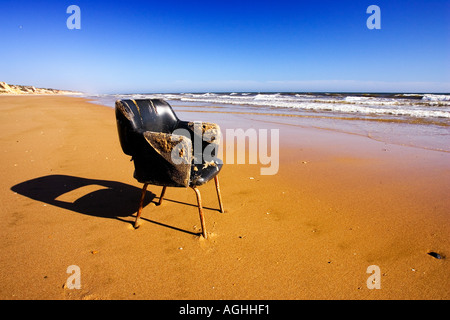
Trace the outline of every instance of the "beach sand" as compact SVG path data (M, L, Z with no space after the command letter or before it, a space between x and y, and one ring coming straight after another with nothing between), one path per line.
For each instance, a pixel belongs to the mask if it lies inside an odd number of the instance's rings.
M218 123L224 131L228 128L280 129L280 161L278 173L274 175L260 175L261 164L225 164L219 176L225 212L220 214L213 181L201 187L208 238L199 237L200 227L195 194L191 189L168 188L162 206L156 205L162 187L150 186L139 229L132 228L142 186L133 177L133 164L120 148L113 108L88 103L85 99L61 96L0 96L1 159L0 226L0 299L450 299L450 218L450 154L380 142L361 135L282 124L267 116L198 112L174 108L182 120L205 120ZM80 290L67 287L68 267L74 265L80 268ZM380 289L370 289L372 266L378 266L380 273ZM439 253L444 259L434 258L429 252Z

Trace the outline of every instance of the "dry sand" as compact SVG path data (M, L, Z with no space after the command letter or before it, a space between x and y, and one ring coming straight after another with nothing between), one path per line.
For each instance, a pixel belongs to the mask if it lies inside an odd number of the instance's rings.
M194 192L190 189L168 188L162 206L155 206L162 187L150 186L140 228L134 231L133 224L142 186L132 177L133 164L120 148L113 109L88 103L84 99L59 96L2 96L0 100L1 156L0 229L0 299L450 299L449 258L437 259L429 255L431 251L450 257L449 233L450 154L387 144L356 135L276 124L261 116L185 112L179 107L176 112L183 120L206 120L219 123L222 128L280 128L280 168L277 175L260 176L260 165L225 165L219 177L226 213L219 213L213 181L201 187L209 239L197 236L200 227ZM81 289L69 289L65 284L69 276L66 269L72 265L79 266L81 273ZM369 289L367 267L377 265L381 273L380 289Z

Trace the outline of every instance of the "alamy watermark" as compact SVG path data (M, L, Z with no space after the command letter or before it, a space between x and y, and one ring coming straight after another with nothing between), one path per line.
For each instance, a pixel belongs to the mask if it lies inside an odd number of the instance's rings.
M370 289L381 289L381 274L380 267L376 265L371 265L367 268L366 272L371 274L368 278L366 282L367 288Z
M71 6L67 7L66 13L71 15L67 18L66 23L67 28L71 30L74 29L81 29L81 11L79 6L75 5L69 5Z
M246 154L244 152L247 138L248 138L249 154L248 152L249 164L257 164L268 165L267 167L263 167L259 170L261 175L274 175L278 172L279 166L279 129L270 129L270 144L268 139L269 135L267 129L259 129L257 132L256 129L250 128L245 131L242 129L226 129L226 136L227 149L226 154L226 164L234 164L234 143L236 140L237 158L237 164L246 164ZM269 144L270 146L270 156L269 153Z
M79 266L75 265L69 265L66 271L70 275L67 280L65 286L65 288L70 289L81 289L81 270Z
M66 13L71 15L67 18L66 23L67 28L71 30L74 29L81 29L81 10L79 6L75 5L71 5L66 8ZM375 5L370 5L365 12L370 15L366 21L366 25L368 29L372 30L373 29L381 29L381 10L379 6Z
M81 29L81 10L79 6L75 5L71 5L66 8L66 13L71 15L66 19L66 25L68 29L72 30L73 29ZM366 9L366 13L371 15L367 18L366 23L367 28L371 30L376 29L381 29L381 8L377 5L371 5Z
M366 12L367 14L371 14L368 18L366 22L366 24L367 28L371 30L374 29L381 29L381 11L379 6L375 5L371 5L367 8Z
M205 125L201 122L194 122L192 128L194 133L192 144L194 155L193 164L204 164L216 160L223 161L227 164L260 164L264 166L260 168L260 175L274 175L278 172L279 166L279 129L258 129L250 128L245 131L241 128L225 130L225 145L224 145L221 132L218 126L213 126L209 129L205 129ZM188 159L183 155L185 155L183 142L179 142L171 151L171 160L176 164L187 163ZM189 136L189 130L180 128L174 131L171 137L172 141L179 141L179 136ZM203 148L203 142L208 142L207 146ZM223 149L226 153L223 158ZM202 150L201 154L197 150Z

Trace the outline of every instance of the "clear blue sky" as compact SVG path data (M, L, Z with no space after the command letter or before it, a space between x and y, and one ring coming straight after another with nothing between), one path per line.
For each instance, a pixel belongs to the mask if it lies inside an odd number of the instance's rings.
M0 10L1 49L0 54L0 80L8 83L77 90L93 93L243 91L368 91L450 92L450 1L399 1L395 0L301 1L233 1L197 1L193 0L173 1L3 1ZM74 4L81 8L81 30L69 30L65 24L70 15L66 13L67 7ZM365 10L373 3L381 8L381 30L368 30L366 22L370 15Z

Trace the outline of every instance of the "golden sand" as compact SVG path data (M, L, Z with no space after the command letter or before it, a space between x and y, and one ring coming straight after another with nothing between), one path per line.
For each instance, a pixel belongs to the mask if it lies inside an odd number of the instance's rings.
M133 164L120 148L113 109L88 103L85 99L59 96L1 96L0 100L1 156L0 229L0 299L450 299L449 233L450 154L382 143L361 136L324 130L272 124L266 115L249 115L183 112L183 108L175 109L180 118L188 120L198 117L220 125L222 129L237 127L276 128L280 130L280 164L278 175L260 176L260 164L225 164L220 175L221 190L226 212L220 214L213 181L201 187L209 239L199 237L200 227L194 191L182 188L168 188L162 206L156 206L161 187L150 186L139 229L134 230L133 225L142 186L133 179ZM67 288L68 266L79 266L81 289ZM380 269L380 289L371 288L371 265ZM437 252L443 260L434 257L428 252Z

